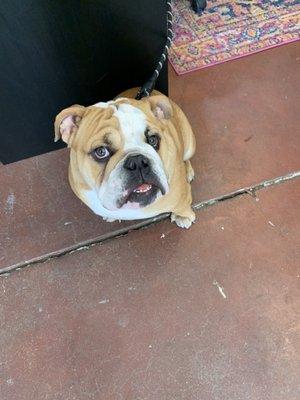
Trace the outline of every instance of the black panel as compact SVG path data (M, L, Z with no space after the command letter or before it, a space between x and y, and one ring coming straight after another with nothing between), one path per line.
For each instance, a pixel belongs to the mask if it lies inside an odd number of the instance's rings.
M61 109L74 103L86 105L111 99L121 91L134 86L140 86L151 75L165 43L166 25L166 0L112 0L108 1L100 0L1 0L0 5L0 141L0 159L4 164L53 150L63 145L53 143L53 121L55 116ZM165 64L156 88L167 94L167 69Z

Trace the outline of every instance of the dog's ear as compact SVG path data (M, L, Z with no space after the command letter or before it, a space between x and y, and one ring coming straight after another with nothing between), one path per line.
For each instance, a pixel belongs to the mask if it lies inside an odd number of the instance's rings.
M63 110L56 116L55 121L55 142L61 138L65 143L69 144L72 136L76 133L78 129L83 116L86 110L84 106L74 105L70 107Z
M163 95L153 95L148 98L149 103L150 101L150 106L152 111L156 118L161 119L159 120L169 119L173 116L173 111L171 103L167 97Z

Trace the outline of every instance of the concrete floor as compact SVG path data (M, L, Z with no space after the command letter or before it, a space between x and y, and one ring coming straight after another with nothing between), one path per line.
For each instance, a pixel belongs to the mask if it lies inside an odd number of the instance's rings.
M198 208L196 224L188 231L179 230L166 219L142 229L135 229L150 222L104 223L76 199L70 190L66 179L68 155L66 149L0 168L1 201L0 254L0 349L0 398L7 400L30 400L34 399L63 400L101 399L110 400L298 400L300 395L299 279L300 275L300 182L296 172L300 170L300 109L299 86L300 43L296 43L179 77L170 70L170 95L187 113L197 136L197 153L193 162L197 176L193 186L195 204Z

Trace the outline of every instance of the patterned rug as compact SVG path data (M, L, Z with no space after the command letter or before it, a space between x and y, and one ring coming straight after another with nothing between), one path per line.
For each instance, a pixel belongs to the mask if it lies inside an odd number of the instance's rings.
M300 0L207 0L207 7L201 17L191 10L190 1L186 0L173 0L174 24L174 35L173 44L169 54L169 59L178 75L238 58L300 39Z

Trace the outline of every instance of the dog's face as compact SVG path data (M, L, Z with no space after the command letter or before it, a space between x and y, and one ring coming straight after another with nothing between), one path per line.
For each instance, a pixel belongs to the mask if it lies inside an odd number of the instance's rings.
M141 102L131 99L120 99L106 103L99 103L91 107L73 106L61 112L56 119L56 138L62 138L71 148L70 178L73 189L86 204L98 214L112 218L128 219L144 217L143 211L153 205L162 197L167 195L169 191L169 179L172 172L175 155L178 149L174 127L170 121L172 114L172 107L166 96L154 96Z

